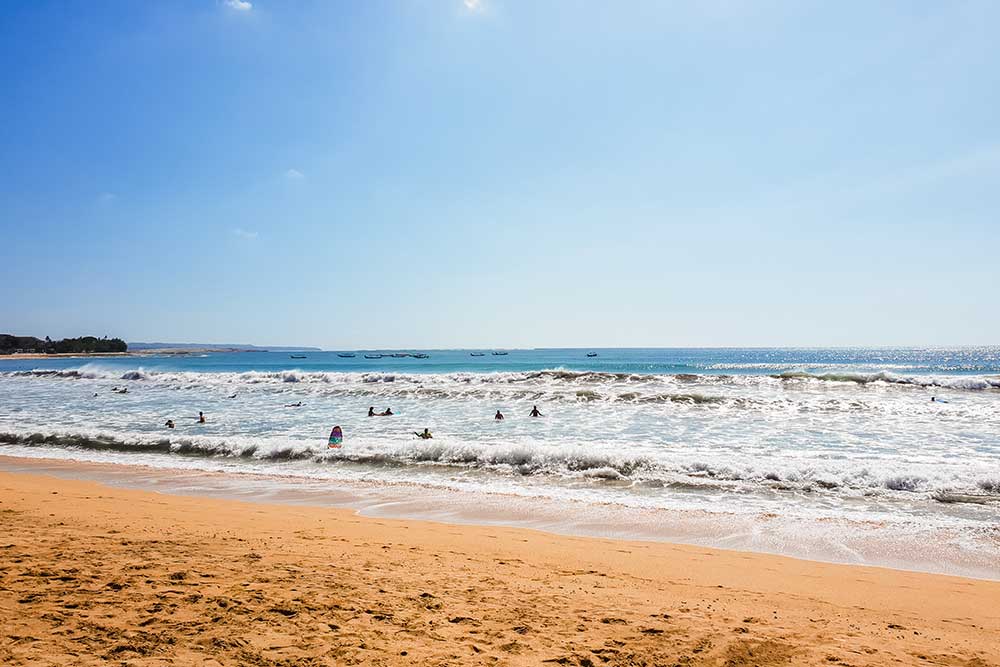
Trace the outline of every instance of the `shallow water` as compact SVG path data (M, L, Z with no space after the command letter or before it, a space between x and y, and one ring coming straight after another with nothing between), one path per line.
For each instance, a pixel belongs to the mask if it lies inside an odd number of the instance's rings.
M571 508L577 524L615 525L624 533L655 534L657 524L674 525L680 515L742 528L669 531L702 537L687 540L817 557L825 547L834 561L900 563L883 554L906 551L905 566L989 576L1000 571L1000 347L949 350L597 350L598 357L585 357L586 350L512 350L505 356L471 357L469 351L427 351L429 358L344 359L333 353L306 353L307 360L274 353L70 360L0 361L0 454L227 473L228 484L295 486L343 484L391 488L460 504L495 498L517 499L520 507ZM328 450L325 438L335 423L345 430L344 448ZM367 407L391 407L396 416L367 418ZM435 439L419 441L412 432L428 427ZM526 415L534 404L545 416L534 420ZM810 543L808 553L795 544L797 535ZM198 410L209 416L206 425L196 423ZM178 424L172 431L162 427L168 417ZM492 419L498 408L507 415L503 422Z

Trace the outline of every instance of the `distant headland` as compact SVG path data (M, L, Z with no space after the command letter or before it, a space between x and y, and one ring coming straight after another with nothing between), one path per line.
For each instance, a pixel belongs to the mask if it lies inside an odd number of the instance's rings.
M119 338L85 336L54 341L48 337L41 339L31 336L17 336L10 334L0 334L0 357L13 358L34 358L54 356L136 356L169 354L182 355L209 352L259 352L320 351L320 348L303 346L278 346L266 347L247 344L226 344L141 342L127 343Z

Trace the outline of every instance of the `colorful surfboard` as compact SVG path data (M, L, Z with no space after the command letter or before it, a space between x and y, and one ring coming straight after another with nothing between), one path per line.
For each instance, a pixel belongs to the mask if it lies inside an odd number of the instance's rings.
M341 448L343 440L343 434L340 426L334 426L330 434L329 439L328 448Z

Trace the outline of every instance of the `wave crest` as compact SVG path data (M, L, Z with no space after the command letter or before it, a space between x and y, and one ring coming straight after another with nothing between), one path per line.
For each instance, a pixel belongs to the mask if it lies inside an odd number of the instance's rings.
M357 441L339 450L329 450L321 437L313 441L276 437L234 437L70 432L0 432L0 445L137 454L232 458L274 462L305 461L326 465L349 464L396 467L431 465L490 470L507 474L563 476L625 481L649 488L713 488L743 491L759 490L866 495L874 491L907 494L967 494L1000 499L1000 479L993 474L959 481L948 477L936 478L918 471L893 471L883 475L864 469L842 468L818 469L786 462L782 468L771 463L759 466L749 461L733 464L699 460L669 460L576 446L541 447L530 444L501 444L437 441L427 443Z
M801 371L788 371L770 377L785 381L791 380L851 383L862 385L881 383L913 386L930 388L935 387L960 390L979 390L1000 389L1000 376L967 376L963 375L953 376L928 376L902 375L885 371L869 373L812 373Z

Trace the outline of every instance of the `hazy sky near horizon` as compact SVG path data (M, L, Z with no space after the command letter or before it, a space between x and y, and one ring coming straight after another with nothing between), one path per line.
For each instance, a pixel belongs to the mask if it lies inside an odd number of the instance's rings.
M349 2L255 0L39 1L0 6L0 332L42 336L109 335L134 340L301 344L335 348L499 346L940 345L1000 343L1000 3L743 1L601 3L476 0Z

